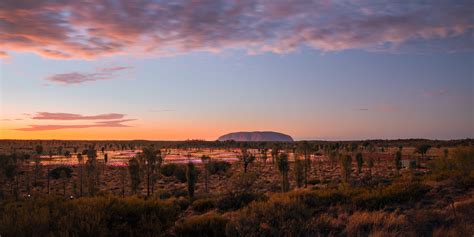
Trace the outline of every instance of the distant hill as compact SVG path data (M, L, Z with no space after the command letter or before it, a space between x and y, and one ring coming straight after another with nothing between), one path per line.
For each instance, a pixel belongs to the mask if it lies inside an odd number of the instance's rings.
M219 137L218 140L221 141L233 140L236 141L272 141L291 142L293 141L292 137L288 135L281 133L269 131L255 131L253 132L236 132L227 134Z

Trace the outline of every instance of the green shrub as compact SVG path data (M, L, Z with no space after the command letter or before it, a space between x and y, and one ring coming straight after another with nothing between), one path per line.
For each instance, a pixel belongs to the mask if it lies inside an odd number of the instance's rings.
M216 203L214 199L210 198L206 198L202 199L199 199L193 202L192 205L193 210L201 213L205 212L215 207L216 205Z
M212 214L210 215L206 215L196 216L188 218L181 223L176 226L175 231L176 236L183 237L201 237L199 236L208 237L218 237L225 236L225 228L228 220L223 217L216 214Z

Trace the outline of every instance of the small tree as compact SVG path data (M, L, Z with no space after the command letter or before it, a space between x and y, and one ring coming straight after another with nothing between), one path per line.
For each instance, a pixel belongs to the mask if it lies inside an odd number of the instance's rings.
M421 158L424 159L426 154L427 154L428 150L432 147L431 146L426 144L422 144L422 145L417 146L415 152L419 153L420 155L421 153ZM420 166L420 162L418 161L416 162L418 167Z
M36 156L34 156L34 185L36 185L39 173L41 172L41 161L40 157L43 152L43 147L40 145L35 146ZM28 184L28 190L29 188L29 182Z
M266 165L266 161L268 158L268 154L267 156L268 149L266 148L262 149L261 150L261 160L263 161L264 165Z
M281 174L282 178L282 192L287 192L289 189L288 173L289 171L288 156L286 153L282 153L280 154L279 155L277 161L278 168Z
M369 174L372 175L372 169L374 166L374 159L372 154L369 154L368 159L367 167L369 168Z
M204 154L201 158L202 164L203 162L204 171L205 187L205 191L207 194L208 190L208 166L210 159L210 157L205 155Z
M82 198L83 194L83 157L81 153L77 153L76 157L77 157L79 169L79 177L80 187L79 185L80 195Z
M304 159L303 167L304 179L304 183L305 187L307 187L308 175L310 169L311 163L311 156L310 158L311 152L311 148L308 142L306 141L304 141L298 145L298 147L297 152L303 155Z
M68 180L72 177L72 169L69 167L64 166L60 166L60 167L55 168L48 173L48 176L52 177L54 179L59 180L59 178L62 182L63 194L63 196L66 196L66 192Z
M99 183L99 172L97 166L97 157L96 150L91 146L86 152L88 159L86 163L88 179L89 193L92 197L96 194L97 190L97 186Z
M297 187L300 188L303 186L304 182L304 167L303 160L302 162L296 154L295 156L295 176Z
M398 175L401 168L402 168L402 164L401 159L402 161L402 155L401 151L397 151L395 155L395 167L397 171L397 173Z
M133 158L129 160L129 170L131 182L131 189L133 194L137 194L137 191L139 187L141 181L140 174L140 166L139 161L135 158Z
M191 161L189 161L187 166L186 175L188 190L188 194L190 199L192 199L194 197L195 185L197 178L197 172L194 165Z
M147 196L150 196L150 193L153 194L155 181L156 181L157 171L157 167L159 167L162 161L161 158L161 151L157 150L150 146L143 149L143 154L144 161L146 165L147 185Z
M360 152L356 154L357 167L357 171L359 175L361 172L364 161L362 153L361 154Z
M349 183L351 173L352 169L352 157L349 155L343 155L340 157L341 167L341 173L343 180L345 183Z
M331 167L332 168L334 168L335 165L337 160L338 155L337 151L331 150L328 155L329 161L330 159Z
M242 148L241 151L240 159L241 159L244 169L244 173L247 173L247 169L249 164L253 162L255 160L255 156L251 154L246 150L248 149Z
M273 164L275 164L275 162L278 157L280 146L278 144L274 144L274 145L271 151L272 163Z

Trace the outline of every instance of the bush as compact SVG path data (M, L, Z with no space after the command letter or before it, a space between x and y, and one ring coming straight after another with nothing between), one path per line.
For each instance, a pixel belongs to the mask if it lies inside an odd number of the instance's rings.
M221 174L227 172L231 166L231 163L224 161L215 161L211 159L207 165L206 166L207 169L211 175L218 174L218 173Z
M228 220L223 217L216 214L208 215L197 216L191 217L185 220L180 224L176 225L175 232L176 236L189 236L198 237L202 236L209 237L216 237L225 236L225 228Z
M420 200L425 194L428 190L427 187L419 183L396 183L384 188L381 188L373 190L365 189L362 193L358 194L353 197L353 202L357 207L362 208L371 209L371 210L384 208L387 205L397 204L398 205L403 204L408 202L412 202Z
M190 203L188 198L181 197L176 199L175 198L174 203L179 206L180 210L184 211L185 210L189 207Z
M173 163L169 163L171 164L165 164L161 166L161 174L167 177L173 176L178 165Z
M292 200L285 196L280 195L271 198L268 202L256 202L252 203L247 207L239 212L229 223L226 229L227 236L306 236L308 232L308 220L311 216L310 210L300 203L296 201Z
M178 206L170 201L165 201L150 199L102 197L84 198L73 200L67 200L59 198L49 197L41 197L35 199L8 203L0 214L0 234L7 236L127 236L131 235L144 236L160 235L172 226L178 217L180 210Z
M203 199L199 199L193 202L192 205L193 210L201 213L205 212L215 207L216 205L215 200L211 198L205 198Z
M229 194L225 195L218 200L217 203L217 208L222 211L227 211L236 210L241 208L247 205L251 202L255 200L263 200L265 196L255 194L253 193L238 193L236 194Z
M180 165L172 163L168 164L166 164L161 167L161 174L162 174L167 177L174 176L182 183L186 182L187 181L186 174L186 169L185 165Z
M311 179L306 182L311 185L315 185L320 183L320 180L316 179Z
M179 197L187 197L188 195L188 194L187 190L183 189L176 189L171 191L172 195L178 198Z
M330 189L331 190L319 190L315 191L303 190L298 190L288 193L289 198L296 201L300 202L309 208L325 209L330 206L333 205L345 202L347 198L342 192L338 190L334 190Z
M345 230L348 236L370 236L368 235L376 233L380 236L390 236L395 234L402 233L407 234L408 227L408 223L407 218L403 215L399 215L395 213L386 213L378 211L379 212L356 212L349 217L349 220Z
M65 166L59 166L50 171L49 176L54 179L58 179L61 178L61 171L62 173L63 171L67 178L73 177L72 176L73 171L71 167Z

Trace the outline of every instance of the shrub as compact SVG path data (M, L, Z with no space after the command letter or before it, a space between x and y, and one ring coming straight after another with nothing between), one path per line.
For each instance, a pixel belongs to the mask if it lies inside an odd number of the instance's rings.
M161 174L167 177L173 176L178 165L173 163L168 163L170 164L165 164L161 166Z
M342 203L346 200L345 196L339 191L335 190L320 190L316 191L302 190L297 190L289 193L288 195L290 199L299 201L306 206L310 208L326 208L331 205Z
M231 163L224 161L216 161L211 159L207 165L206 166L207 169L211 175L217 174L221 174L227 172L227 170L229 170L231 166Z
M49 176L54 179L58 179L61 178L61 172L65 172L64 173L68 178L72 177L72 175L73 171L71 167L64 166L60 166L55 168L49 172Z
M267 202L255 202L239 212L234 219L230 221L227 227L226 232L228 236L305 236L307 232L307 221L311 216L311 212L303 205L296 201L290 200L287 196L278 195L280 196L273 197Z
M380 211L376 212L356 212L349 217L348 223L345 229L349 237L350 236L367 236L372 233L377 233L382 236L389 236L392 234L401 233L407 233L408 228L408 224L407 219L404 215L399 215L395 213L386 213Z
M307 183L311 185L315 185L320 183L320 180L316 179L310 179L310 181L309 179Z
M239 193L237 194L228 194L221 197L217 202L217 208L222 211L227 211L236 210L241 208L247 205L251 202L255 200L264 200L265 196L252 193Z
M184 189L176 189L171 191L172 195L178 198L179 197L184 197L188 196L188 191Z
M411 202L420 200L428 190L427 187L419 183L397 183L388 186L388 187L372 190L366 189L361 193L353 197L353 201L356 206L360 208L373 209L378 209L383 208L387 205L396 204L403 204L411 201Z
M188 208L190 204L189 199L182 197L180 197L176 199L175 198L174 203L179 206L180 210L184 210L183 211L187 209Z
M180 210L177 205L170 201L165 201L150 199L102 197L83 198L75 200L67 200L59 198L49 197L42 197L24 201L20 201L8 203L0 214L0 234L7 236L128 236L132 234L139 236L149 236L162 234L173 225L177 218Z
M186 166L184 165L180 165L172 163L168 164L166 164L161 167L161 174L162 174L167 177L174 176L182 183L184 183L187 181L186 174Z
M207 215L197 216L191 217L185 220L181 223L176 226L175 231L176 236L189 236L198 237L202 236L209 237L216 237L225 236L225 228L228 221L227 219L219 215L215 214Z
M205 198L203 199L199 199L193 202L192 205L193 210L201 213L205 212L215 207L216 205L215 200L211 198Z

